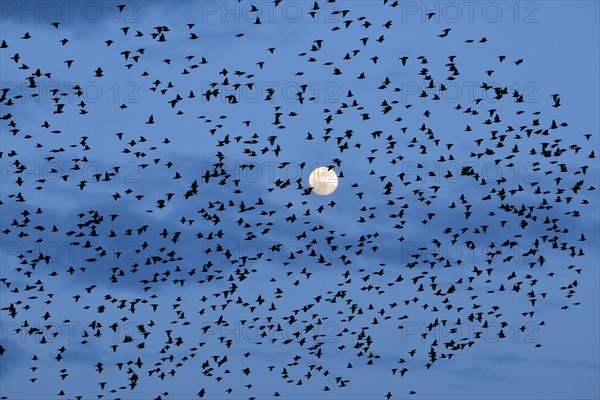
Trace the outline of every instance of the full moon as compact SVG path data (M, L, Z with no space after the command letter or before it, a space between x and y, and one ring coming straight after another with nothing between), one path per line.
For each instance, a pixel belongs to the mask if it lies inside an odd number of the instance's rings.
M309 184L315 193L319 195L324 196L332 194L336 189L338 185L338 177L334 170L327 167L319 167L312 171L309 177Z

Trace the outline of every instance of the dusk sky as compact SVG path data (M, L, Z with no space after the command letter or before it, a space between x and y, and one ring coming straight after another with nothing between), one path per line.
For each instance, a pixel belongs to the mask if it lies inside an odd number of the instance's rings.
M398 398L431 399L600 399L600 290L599 251L600 7L598 1L436 2L378 0L330 1L13 2L0 1L0 171L2 177L0 195L0 395L4 399L107 398L140 399L214 399L371 399ZM338 178L311 186L308 175L320 165L332 169Z

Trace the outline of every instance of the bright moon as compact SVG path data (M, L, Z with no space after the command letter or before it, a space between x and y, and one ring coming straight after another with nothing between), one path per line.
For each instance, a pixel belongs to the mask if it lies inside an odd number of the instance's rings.
M338 177L334 170L327 167L318 167L310 174L309 179L309 184L315 193L319 195L324 196L332 194L336 189L338 185Z

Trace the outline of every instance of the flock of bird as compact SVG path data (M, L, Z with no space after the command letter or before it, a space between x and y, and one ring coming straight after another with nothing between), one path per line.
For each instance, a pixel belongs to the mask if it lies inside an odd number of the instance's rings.
M277 88L271 88L241 124L233 122L244 101L234 89L254 87L278 57L279 50L264 40L264 49L240 71L235 65L216 65L204 54L164 57L173 42L185 40L191 49L204 40L201 25L192 21L176 26L117 26L109 37L97 37L98 54L118 54L122 64L102 63L87 73L91 82L118 73L139 83L140 89L156 99L151 105L120 102L100 116L124 122L126 128L112 133L97 125L78 132L75 126L101 111L83 100L82 86L53 90L42 114L24 100L40 95L4 87L1 93L2 167L11 171L1 185L2 242L16 244L19 251L2 257L0 317L25 344L1 341L0 358L28 356L13 366L33 387L54 379L62 386L51 398L131 398L142 389L159 399L169 398L174 390L193 398L285 397L291 391L309 387L335 397L351 395L357 372L380 368L386 387L373 387L373 397L390 399L416 394L406 380L485 342L485 338L505 339L514 323L522 333L531 324L546 325L538 309L540 302L566 309L580 305L575 296L585 257L585 216L596 189L585 180L594 153L584 149L591 136L573 132L560 117L561 101L558 93L530 104L524 93L492 82L495 71L517 71L527 59L501 54L481 70L480 87L486 97L449 103L441 99L450 84L463 78L461 55L391 54L380 49L393 40L398 1L373 2L383 21L356 15L352 2L327 1L305 2L310 18L326 11L325 3L336 3L331 14L337 18L326 37L313 40L307 33L305 47L282 65L299 83L295 102L283 102ZM293 141L329 151L328 165L340 175L340 189L328 198L315 195L301 177L249 183L227 167L237 161L246 172L263 159L276 160L280 171L295 161ZM78 41L56 21L42 38L24 31L18 40L1 40L1 59L31 90L68 74L82 62L74 52L59 70L46 70L41 61L23 55L31 44L68 48ZM171 116L201 124L196 133L214 154L209 167L191 169L179 162L173 144L185 145L192 132L160 124ZM115 166L82 179L70 179L102 156L93 153L102 144L137 167L139 182L123 181L123 166ZM317 70L324 81L338 81L342 100L323 107L303 80L304 68ZM449 27L431 34L434 41L449 41L453 47L488 46L492 39L455 36ZM409 102L396 77L381 67L387 62L424 88ZM491 177L481 167L514 168L528 162L535 180L512 179L507 173ZM69 160L69 170L50 169L59 179L29 175L31 163L50 163ZM57 339L55 325L83 320L90 322L74 340ZM303 109L320 106L322 132L302 132ZM456 161L462 167L411 174L401 168L409 161L421 169L431 160L439 165ZM228 41L252 40L253 33L271 23L257 18ZM55 259L46 243L66 243L72 257ZM414 342L399 340L413 321L424 322ZM51 208L61 194L74 206L62 216ZM254 252L241 252L232 246L261 241L270 244ZM464 126L462 133L447 128L437 115L447 115ZM86 367L73 368L68 361L87 348ZM138 106L147 113L140 122L127 113ZM444 250L449 245L464 249L456 258ZM77 200L87 193L99 200L93 204ZM447 326L460 337L435 334ZM308 161L298 163L304 177L310 172ZM229 334L254 331L253 340ZM401 254L407 243L419 243L409 254ZM476 327L471 335L459 329L468 323ZM208 106L217 104L218 115L207 115ZM195 87L194 80L212 81L204 88ZM214 77L203 71L211 66L220 72ZM258 119L270 121L270 126L256 127ZM221 103L223 88L234 88ZM348 75L355 67L363 72L349 79ZM77 382L88 382L84 393ZM187 78L185 87L173 82ZM343 44L343 57L334 56Z

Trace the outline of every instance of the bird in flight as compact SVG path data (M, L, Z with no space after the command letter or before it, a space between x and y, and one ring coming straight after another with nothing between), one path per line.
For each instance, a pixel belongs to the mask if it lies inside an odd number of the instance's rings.
M408 34L396 1L374 1L367 6L331 0L298 3L299 17L319 28L301 33L281 14L287 3L277 0L265 7L236 5L236 24L225 24L220 9L173 18L166 13L134 13L161 9L151 3L110 5L113 22L80 36L66 21L14 30L0 44L3 73L16 83L0 91L3 177L0 205L3 250L0 311L7 339L0 343L0 361L12 366L6 382L24 382L3 387L2 398L24 398L40 392L49 398L340 398L364 391L365 377L377 374L377 385L368 385L369 396L389 400L423 394L417 378L478 348L544 327L551 307L562 313L582 305L577 296L589 259L596 197L594 133L579 133L561 113L567 104L550 81L545 84L549 94L535 103L528 87L516 87L503 76L535 77L523 54L512 54L495 34L439 27L436 12L424 12L423 31L435 50L410 47L399 53L393 47ZM472 96L450 97L451 88L475 81ZM313 177L324 170L334 181Z

